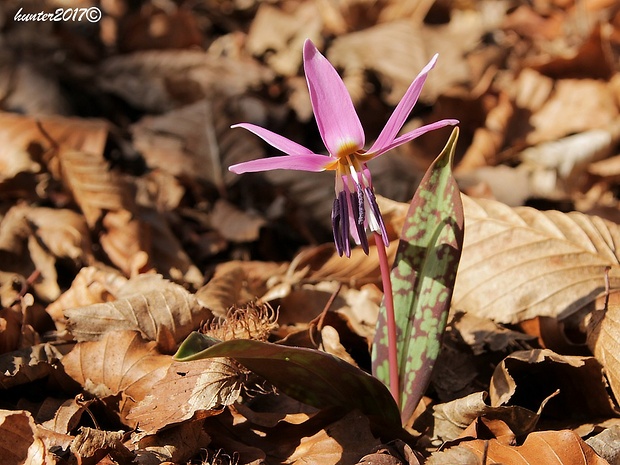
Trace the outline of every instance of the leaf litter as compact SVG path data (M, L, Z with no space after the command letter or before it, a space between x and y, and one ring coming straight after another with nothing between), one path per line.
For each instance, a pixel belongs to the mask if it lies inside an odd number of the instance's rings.
M0 384L0 456L5 463L60 464L158 463L477 464L618 464L618 402L620 387L618 309L620 221L618 196L620 8L613 1L490 2L307 1L141 2L39 2L35 5L9 0L0 7L3 64L0 68ZM230 344L280 343L282 353L318 349L338 362L369 372L371 347L382 293L377 254L354 249L349 260L338 257L329 233L330 183L295 171L233 176L227 166L276 154L255 138L227 129L241 120L264 126L317 151L323 145L314 126L301 69L301 47L309 37L340 71L368 133L375 136L412 78L436 51L441 57L405 130L447 117L461 120L455 167L465 209L465 241L441 353L428 389L399 440L377 427L374 411L346 411L347 398L319 408L299 402L257 376L251 368L225 357L189 362L174 361L171 355L191 332L200 330ZM450 134L445 129L411 142L376 163L374 181L392 245L387 254L393 261L411 195ZM104 14L99 24L78 22L42 23L15 20L17 10L96 7ZM342 373L317 361L316 370L331 370L335 391L342 392Z

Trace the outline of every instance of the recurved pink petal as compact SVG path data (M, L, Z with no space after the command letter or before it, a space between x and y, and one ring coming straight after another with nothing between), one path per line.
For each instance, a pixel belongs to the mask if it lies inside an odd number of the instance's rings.
M380 148L374 155L374 158L394 148L410 141L426 133L443 127L456 125L460 122L455 119L444 119L418 128L403 135L395 139L392 143ZM378 144L374 143L373 146Z
M289 139L262 127L248 123L238 123L230 127L233 128L243 128L255 134L277 149L289 155L310 155L314 154L312 151L301 145Z
M348 92L342 80L333 66L316 48L310 40L306 40L303 54L304 68L313 110L321 136L326 147L332 156L336 156L343 151L352 152L363 148L365 140L363 129Z
M319 172L325 170L325 165L331 161L330 157L324 155L314 154L304 154L300 155L282 156L268 158L258 159L229 166L229 170L237 174L252 172L259 172L280 169L299 170L304 171Z
M427 65L423 69L413 81L393 112L380 134L368 152L377 152L382 153L386 151L385 147L392 144L398 133L401 129L416 103L418 99L429 72L435 65L439 55L436 53Z

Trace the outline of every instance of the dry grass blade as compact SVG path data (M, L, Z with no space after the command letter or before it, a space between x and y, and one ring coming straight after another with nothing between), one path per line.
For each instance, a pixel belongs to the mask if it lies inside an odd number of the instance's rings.
M605 269L610 268L611 287L620 286L620 261L616 245L620 243L620 226L597 217L575 212L566 214L555 211L542 212L528 207L511 208L494 201L475 201L465 196L464 201L467 231L453 299L453 307L504 323L515 323L538 316L565 318L593 301L604 289Z

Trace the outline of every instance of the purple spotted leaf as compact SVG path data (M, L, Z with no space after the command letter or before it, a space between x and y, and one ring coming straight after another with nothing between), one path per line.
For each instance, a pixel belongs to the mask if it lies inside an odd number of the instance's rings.
M200 333L194 332L183 342L174 356L175 360L186 361L215 357L228 357L234 359L251 371L262 377L286 394L302 402L321 409L335 407L350 411L358 410L365 414L378 429L388 435L400 435L402 431L399 410L389 391L382 382L338 357L316 350L244 339L221 341Z
M464 231L464 217L459 189L452 175L451 167L459 129L455 128L442 152L429 168L413 198L404 224L395 261L391 273L396 321L399 380L401 403L400 407L402 421L406 422L413 413L428 385L434 363L438 356L445 327L462 247ZM388 338L386 308L382 305L377 323L373 347L372 374L389 386Z

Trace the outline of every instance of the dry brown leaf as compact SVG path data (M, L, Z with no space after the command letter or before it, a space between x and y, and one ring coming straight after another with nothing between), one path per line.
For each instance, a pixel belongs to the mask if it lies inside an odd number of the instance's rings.
M330 425L311 436L302 438L300 442L291 455L285 458L287 463L294 465L334 465L344 463L356 463L381 443L372 435L367 418L357 412L351 412L338 421Z
M56 265L58 260L65 259L77 267L93 262L89 233L82 216L70 210L28 206L23 203L10 208L0 224L0 254L5 261L5 269L18 272L24 277L30 277L35 271L41 276L31 283L38 296L49 301L55 300L60 294Z
M567 356L559 355L545 348L527 351L518 351L505 358L496 368L492 378L489 392L491 406L512 405L519 405L534 411L541 409L544 415L560 420L571 420L587 418L608 418L618 416L606 389L606 384L603 377L603 369L599 362L593 357Z
M261 296L266 292L268 280L274 276L282 275L286 265L264 262L252 262L230 261L218 265L211 280L196 292L195 296L200 305L210 310L215 316L224 317L230 307L236 305L240 306Z
M91 266L81 268L72 283L70 288L66 291L45 309L56 322L62 322L65 318L63 312L66 309L85 306L98 303L108 302L116 299L116 296L122 286L126 284L127 279L115 269L109 268L102 268L98 266Z
M494 420L503 420L519 435L530 433L536 425L539 415L533 411L517 406L497 406L493 407L487 404L486 400L489 395L485 392L477 392L453 401L433 406L433 415L435 419L433 435L445 441L453 440L460 436L463 432L477 417L483 417Z
M211 227L216 230L226 239L233 242L250 242L258 240L261 228L267 224L266 219L255 213L241 211L232 204L224 200L219 199L215 204L211 216Z
M535 129L527 135L527 142L532 145L547 141L559 139L571 134L579 133L594 129L608 128L617 120L620 113L618 105L614 100L613 90L607 84L597 80L583 79L579 80L561 79L555 83L554 90L549 99L530 119L530 123Z
M246 48L251 55L258 56L265 56L265 62L278 74L284 76L293 76L297 74L302 62L301 52L304 41L308 38L316 40L321 38L321 28L320 9L312 2L300 3L294 11L288 12L267 3L261 3L251 24L246 43Z
M113 211L134 210L133 201L128 188L117 174L109 169L109 166L102 153L91 153L83 151L69 150L61 150L58 156L64 180L85 217L89 227L94 228L103 215L105 211Z
M186 283L196 288L202 285L204 281L203 275L193 262L172 230L170 225L165 216L151 211L142 211L138 221L133 222L140 231L145 231L144 235L148 234L148 241L144 241L135 247L135 255L129 259L130 268L135 269L131 272L135 275L137 271L142 271L146 268L154 268L175 282ZM150 250L150 257L146 256L145 252L140 251L140 247ZM121 227L120 229L121 234L125 232Z
M522 341L533 341L535 337L521 332L512 330L501 326L489 319L484 318L480 318L470 313L457 313L453 319L452 325L454 329L458 331L459 335L463 340L471 349L474 355L480 355L488 351L503 351L507 349L514 349L518 347Z
M611 388L616 398L620 398L620 364L617 356L618 342L620 339L620 305L616 302L611 302L605 310L597 310L590 314L587 319L587 342L588 346L597 359L604 367Z
M75 430L78 426L82 417L88 410L95 401L94 399L87 400L80 394L74 398L65 400L54 398L47 398L38 406L35 417L36 422L47 430L62 434L66 434Z
M22 171L39 172L39 164L32 159L33 154L44 154L44 158L51 173L57 177L61 176L54 156L56 152L54 144L58 144L65 150L81 151L101 155L108 135L108 123L100 120L88 120L77 118L65 118L57 116L42 116L38 118L7 113L0 113L0 169L0 180L12 177Z
M303 280L314 282L335 280L347 283L352 287L357 287L370 282L378 282L380 277L379 264L375 245L370 245L368 255L359 247L352 250L350 258L346 259L337 254L332 244L326 244L321 246L313 247L301 251L291 263L289 274L307 269ZM393 261L399 241L391 241L387 251L389 261Z
M86 392L103 399L114 397L109 402L119 402L114 406L123 421L133 407L144 399L154 384L165 376L166 372L172 361L170 356L162 355L157 352L155 342L145 342L136 332L130 331L106 333L99 341L78 343L73 350L63 358L63 365L67 374L80 384Z
M159 350L165 353L173 353L181 341L204 320L210 316L210 312L199 305L195 297L182 287L154 275L150 278L148 274L146 277L138 277L125 283L125 289L120 289L119 294L137 290L131 287L136 282L145 280L147 289L113 301L64 310L69 330L78 341L90 341L99 339L108 332L123 330L137 330L148 340L157 342Z
M0 387L7 389L29 383L50 376L57 380L61 379L59 362L63 357L62 353L55 346L48 343L44 343L0 355ZM69 384L65 381L65 388Z
M70 450L78 460L78 463L97 463L107 455L110 454L118 459L133 460L133 454L121 443L125 433L121 431L109 431L86 427L81 427L79 433L71 444Z
M595 217L576 212L566 214L556 211L540 211L526 207L512 208L500 203L463 197L467 230L453 297L453 307L501 323L515 323L538 316L565 318L592 302L605 287L605 271L609 266L611 287L620 287L619 254L615 247L620 241L620 225Z
M147 271L152 267L149 261L151 251L150 246L151 239L149 226L127 210L119 210L106 213L102 222L105 229L99 239L102 247L111 262L119 268L126 276L134 276Z
M497 99L497 103L493 106L486 116L484 126L476 129L471 143L455 170L455 174L461 174L475 169L489 165L493 166L498 163L498 156L506 141L508 127L515 116L515 107L513 102L509 98L507 94L502 92Z
M146 398L132 409L127 418L141 430L149 434L153 434L172 425L221 413L223 408L233 403L239 398L245 377L243 372L236 363L227 358L220 357L216 358L186 362L172 362L164 377L153 385Z
M0 453L3 463L10 464L27 464L44 463L46 453L42 443L36 437L36 429L34 420L29 412L22 410L0 410ZM42 460L38 462L33 461L38 455Z
M159 433L155 435L142 436L131 441L134 448L134 453L139 457L140 463L189 463L191 458L203 450L209 445L210 439L203 429L202 422L198 421L184 423L178 426Z
M238 180L238 176L228 172L227 167L233 164L264 156L264 150L260 142L248 132L230 129L230 125L247 119L256 124L261 124L265 118L263 106L257 101L246 99L205 99L158 116L146 116L131 127L135 148L140 151L151 168L157 168L175 176L210 181L220 190Z
M481 439L463 442L458 447L467 449L475 453L480 460L486 450L487 463L500 463L504 465L532 465L544 463L546 465L608 465L607 461L600 457L573 431L565 430L561 431L544 431L532 433L527 437L524 443L520 446L505 445L494 439L488 441Z
M155 113L163 113L185 104L192 103L207 97L239 95L248 89L272 80L273 76L269 70L260 66L253 60L211 55L205 52L190 50L159 50L113 56L104 62L97 78L97 86L102 90L119 96L134 106Z

